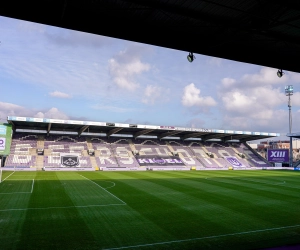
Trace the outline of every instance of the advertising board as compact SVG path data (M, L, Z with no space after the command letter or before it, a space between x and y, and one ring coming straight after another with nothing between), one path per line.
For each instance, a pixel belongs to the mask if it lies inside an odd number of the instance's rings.
M176 167L181 166L185 166L184 162L177 156L167 156L149 155L145 155L139 156L141 155L135 155L136 159L140 166L157 166L164 167L169 166Z
M10 152L10 148L12 137L12 125L10 124L0 124L0 155L8 155Z
M289 162L289 149L268 149L267 154L267 160L270 162L279 162L283 163L284 162Z

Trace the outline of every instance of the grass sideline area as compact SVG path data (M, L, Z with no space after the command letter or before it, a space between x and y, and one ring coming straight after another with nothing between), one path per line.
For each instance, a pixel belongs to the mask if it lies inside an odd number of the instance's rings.
M114 172L3 172L2 181L0 185L0 249L134 249L260 249L291 245L300 245L300 172L294 171L180 171Z

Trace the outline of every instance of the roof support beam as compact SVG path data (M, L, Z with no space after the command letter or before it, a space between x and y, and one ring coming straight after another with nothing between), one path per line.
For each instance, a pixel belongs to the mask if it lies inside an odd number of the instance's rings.
M78 136L80 136L88 127L89 129L89 125L84 125L86 126L81 127L79 131L78 132Z
M145 129L147 130L142 130L138 132L137 132L132 136L135 138L139 136L147 134L153 131L153 129Z
M50 123L48 124L47 135L49 135L51 129L51 125L53 124Z
M107 133L107 137L110 137L111 135L116 133L123 129L122 127L120 128L115 128L111 130Z

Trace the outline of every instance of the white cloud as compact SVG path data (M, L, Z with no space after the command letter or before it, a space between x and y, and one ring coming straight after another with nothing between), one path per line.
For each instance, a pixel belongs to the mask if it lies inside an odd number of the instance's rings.
M10 103L0 102L0 116L1 120L5 119L6 121L7 116L16 116L44 118L66 119L68 119L68 116L56 108L52 108L47 111L39 111L31 109L14 104Z
M169 89L163 89L162 87L151 85L147 85L146 89L145 87L144 95L142 101L143 103L148 104L153 104L158 101L165 101L168 99L162 96L162 95L167 96L166 94L169 93Z
M295 92L291 97L291 102L292 106L300 106L300 92ZM289 97L285 97L287 103L288 98Z
M218 94L222 102L221 110L223 114L223 120L224 126L234 129L238 129L262 131L268 131L278 129L276 132L285 131L287 120L287 109L282 109L286 105L287 107L287 98L285 95L283 86L278 86L278 83L282 83L286 82L290 79L285 74L286 79L278 78L276 74L276 70L268 68L262 68L257 74L247 74L243 76L238 80L229 78L225 78L221 81L221 85L218 90ZM300 93L298 92L294 94L295 98L292 101L293 105L300 105Z
M137 110L138 109L130 108L118 107L114 106L102 105L96 105L92 106L93 109L100 110L104 110L112 112L121 113L132 112Z
M50 92L49 95L53 97L62 98L66 99L67 98L71 98L71 95L58 91L53 91L55 92Z
M188 127L195 128L204 128L205 122L205 120L198 118L194 118L192 119L188 122L186 126Z
M54 108L49 109L48 111L42 112L41 111L36 113L34 116L34 117L39 118L45 118L60 119L64 119L66 120L70 118L67 115L60 111L56 108L52 107Z
M233 87L236 82L236 80L232 78L223 78L221 82L222 82L223 87L228 88Z
M110 74L113 80L116 84L120 88L132 91L136 89L139 85L135 80L136 76L150 69L150 65L145 63L141 62L141 46L132 46L124 51L122 51L117 55L109 60L109 68Z
M285 74L283 77L285 77L287 74L289 78L292 82L299 83L300 81L300 75L299 73L291 72L285 72L284 70Z
M256 74L245 74L242 79L243 82L247 82L249 84L255 85L266 84L270 84L272 85L277 84L281 84L287 82L289 79L288 75L283 76L285 77L279 78L277 75L277 69L276 69L264 67L260 70L260 72Z
M222 64L222 60L224 59L214 57L210 57L207 61L209 65L216 66L220 66Z
M32 114L32 112L31 112L25 108L21 106L14 104L10 103L0 102L0 115L1 119L5 119L6 121L7 116L26 116Z
M197 88L194 84L195 83L191 83L184 88L184 92L182 97L182 101L181 101L184 106L189 107L195 106L200 107L209 107L216 106L217 104L215 100L212 97L208 96L200 96L200 89Z
M243 115L247 114L248 116L257 117L259 113L262 118L267 118L269 110L273 110L274 107L278 106L283 103L284 96L283 93L280 93L279 89L272 89L266 87L262 87L258 88L254 88L250 90L244 91L237 89L230 91L220 93L223 104L224 110L233 114L238 114Z
M282 135L286 135L288 131L288 113L286 110L278 109L274 109L271 116L269 116L264 119L260 118L256 119L252 116L247 116L246 111L244 116L238 115L240 116L233 116L225 113L224 120L224 124L231 129L234 129L247 131L270 132L278 132L282 134ZM292 124L296 124L300 122L300 119L296 116Z

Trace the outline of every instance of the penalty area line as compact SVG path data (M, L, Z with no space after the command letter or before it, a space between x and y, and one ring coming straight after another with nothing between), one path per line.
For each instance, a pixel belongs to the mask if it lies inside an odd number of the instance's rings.
M82 208L99 207L116 206L122 206L127 204L105 204L103 205L91 205L75 206L57 207L50 207L32 208L20 208L4 209L0 210L0 212L18 211L36 210L41 210L58 209L63 209L78 208Z
M0 193L0 195L5 194L29 194L32 192L12 192L8 193Z
M278 185L282 185L286 183L285 181L276 183L272 183L261 181L253 180L246 178L235 178L238 179L243 180L251 182L260 183L268 185L273 185L277 186Z
M103 190L111 195L115 198L117 199L125 205L126 205L126 202L125 202L110 192L106 189L101 186L95 182L80 174L78 174L87 180L93 183L99 187Z
M162 245L168 244L185 242L201 240L207 239L211 239L224 237L240 235L244 235L249 234L263 232L279 230L286 229L295 228L300 227L300 225L295 225L291 226L288 226L272 228L263 229L257 230L247 231L235 233L223 234L219 235L207 236L196 238L169 241L152 243L136 245L120 247L112 248L107 248L103 250L117 250L121 249L138 248L151 246Z

